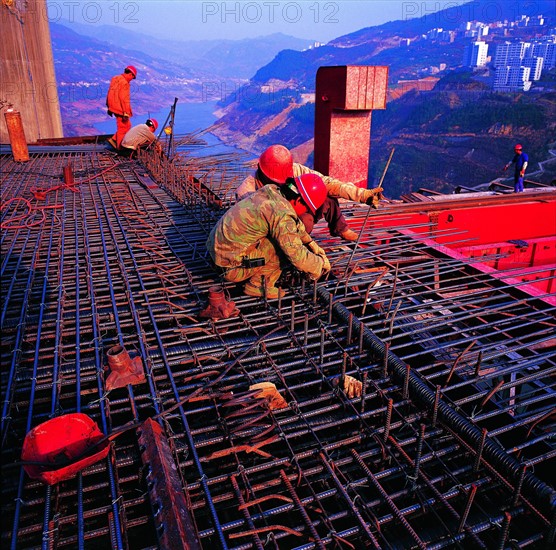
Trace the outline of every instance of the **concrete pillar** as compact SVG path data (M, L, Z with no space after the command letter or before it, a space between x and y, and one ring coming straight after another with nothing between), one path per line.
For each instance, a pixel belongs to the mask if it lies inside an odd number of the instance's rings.
M388 78L388 66L336 66L319 68L316 76L314 163L315 169L324 174L346 181L356 182L364 180L364 187L368 177L370 145L371 112L375 109L385 109Z
M0 101L3 108L12 107L21 113L25 134L29 143L35 142L40 138L54 138L63 137L63 133L53 60L46 0L0 0L0 26L2 30L0 41ZM4 120L0 120L0 143L8 143L8 133Z

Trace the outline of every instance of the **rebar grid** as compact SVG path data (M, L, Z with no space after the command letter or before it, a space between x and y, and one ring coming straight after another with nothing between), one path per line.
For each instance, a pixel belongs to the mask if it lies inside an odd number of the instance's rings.
M152 157L119 163L111 155L93 150L34 155L28 165L16 165L2 157L2 201L21 196L30 200L32 209L17 201L1 212L3 225L21 215L34 221L2 233L2 462L6 467L2 489L2 542L14 548L157 547L157 524L136 433L130 430L113 442L109 457L70 480L48 488L28 478L18 463L22 440L30 428L54 416L78 410L92 416L106 434L131 421L141 421L175 407L160 420L170 442L202 548L380 548L537 547L551 543L550 475L554 464L554 308L474 269L472 262L453 260L407 234L411 226L386 227L377 213L357 248L328 240L319 226L315 236L326 244L334 269L329 279L316 285L304 283L280 300L268 302L240 295L234 285L223 284L241 310L238 317L217 321L199 321L208 288L221 283L207 261L204 243L221 205L230 201L241 169L221 170L221 159L193 159L170 166ZM118 344L142 357L146 383L106 392L106 350ZM270 411L248 391L250 384L273 381L289 407ZM59 188L41 202L32 198L32 188L58 187L63 165L72 163L77 189ZM347 374L365 382L361 397L348 398L341 383ZM466 241L465 230L439 234L444 241ZM361 207L345 207L355 222L361 215Z

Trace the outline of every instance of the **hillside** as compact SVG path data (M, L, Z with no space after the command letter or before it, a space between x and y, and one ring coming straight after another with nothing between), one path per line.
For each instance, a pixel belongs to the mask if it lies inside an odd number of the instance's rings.
M111 77L122 72L125 65L132 64L138 68L138 78L131 83L134 115L141 118L170 106L175 96L182 102L202 102L220 100L229 90L237 90L257 68L270 60L276 52L286 47L305 47L310 42L278 34L238 41L222 40L184 42L160 40L123 29L114 32L114 27L98 27L74 23L69 26L51 22L50 26L55 68L65 136L88 135L96 133L94 124L106 119L105 98Z
M515 20L515 6L499 2L495 11L488 0L477 1L415 19L390 22L380 26L367 28L336 39L321 47L303 52L281 51L271 63L261 68L240 91L221 103L221 125L217 131L222 140L236 144L257 154L270 144L277 142L306 151L314 132L314 86L316 71L321 65L385 65L389 67L389 96L386 110L374 112L372 124L371 179L377 182L391 148L397 147L387 178L392 198L420 186L449 192L456 185L476 185L500 177L499 168L507 162L514 140L519 140L529 149L532 163L548 158L548 146L556 134L553 88L554 82L541 83L548 89L525 94L494 94L488 90L494 76L463 70L461 66L465 46L471 40L462 38L449 42L424 39L425 32L440 26L447 30L458 27L464 21L474 19L487 23L501 19ZM534 15L547 13L555 24L554 3L540 0L534 4L524 5L520 13ZM516 28L514 32L520 36L534 36L534 30ZM492 44L512 37L500 34L488 37ZM402 38L411 40L409 45L400 45ZM554 177L547 173L541 176L541 181ZM406 93L415 87L423 90Z
M395 147L395 154L385 179L385 186L390 197L424 188L450 193L458 185L473 187L503 176L501 167L511 159L514 142L521 141L531 160L530 174L538 168L538 162L550 157L548 150L556 134L556 92L550 92L536 95L524 94L500 94L489 91L442 90L442 79L431 92L411 92L388 104L387 110L374 113L372 123L371 180L379 180L389 151ZM533 179L548 184L556 175L556 164L552 163L552 170Z
M227 78L248 80L261 67L272 61L276 54L285 49L302 50L309 47L313 41L294 37L279 33L240 40L213 39L209 40L167 40L157 38L120 27L114 33L114 26L104 25L89 25L61 20L60 23L80 35L94 38L117 48L130 49L186 67L193 71L206 74L210 74L212 78Z
M138 68L138 78L131 83L132 103L135 117L146 117L149 113L171 105L174 97L178 97L183 101L201 101L203 90L203 83L210 79L210 74L192 70L185 66L171 63L165 60L147 55L139 51L113 47L100 40L78 34L63 25L50 23L54 61L64 130L64 135L69 136L95 134L94 123L106 119L105 99L111 77L122 72L125 65L132 64Z

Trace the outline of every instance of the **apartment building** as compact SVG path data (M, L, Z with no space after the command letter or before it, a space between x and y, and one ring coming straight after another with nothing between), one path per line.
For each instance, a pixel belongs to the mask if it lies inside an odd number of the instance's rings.
M463 65L469 67L482 67L487 64L488 54L489 45L485 42L481 41L475 41L468 45L467 46L464 52Z

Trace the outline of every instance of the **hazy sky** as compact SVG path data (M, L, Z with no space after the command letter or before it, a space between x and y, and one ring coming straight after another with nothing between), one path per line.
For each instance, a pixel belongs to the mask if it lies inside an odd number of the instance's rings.
M114 24L127 29L170 39L193 40L222 38L237 39L271 34L277 32L324 42L364 27L378 25L388 21L431 15L440 10L462 4L470 0L347 0L325 1L306 0L286 1L269 0L249 1L146 0L79 0L48 0L48 20L55 21L62 19L83 23L100 24ZM442 26L442 21L438 21L438 26Z

